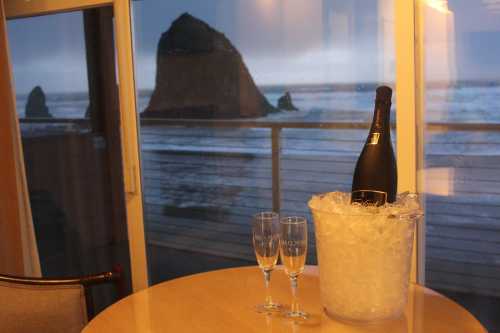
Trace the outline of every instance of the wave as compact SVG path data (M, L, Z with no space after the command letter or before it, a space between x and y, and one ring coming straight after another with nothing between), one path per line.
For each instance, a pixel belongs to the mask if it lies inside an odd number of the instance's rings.
M374 94L376 83L362 83L358 84L327 84L305 85L283 85L263 86L259 87L271 104L276 105L279 98L287 91L291 92L293 103L301 110L297 112L284 112L269 115L261 120L324 121L336 121L365 122L370 120L373 107ZM457 83L452 87L448 86L444 88L437 83L431 88L426 90L426 120L441 122L459 122L500 123L500 84L496 81L462 81ZM46 100L50 113L57 118L84 118L89 102L89 98L87 92L76 92L74 93L46 93ZM152 90L138 90L138 109L141 113L148 104ZM17 95L17 106L20 117L24 117L24 111L27 95ZM393 106L397 101L393 97Z

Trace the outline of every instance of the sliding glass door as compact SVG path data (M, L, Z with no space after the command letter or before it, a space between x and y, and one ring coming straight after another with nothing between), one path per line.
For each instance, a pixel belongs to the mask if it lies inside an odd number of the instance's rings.
M123 49L126 39L122 32L127 29L115 27L115 23L124 21L129 2L100 2L74 4L54 1L50 6L9 2L6 7L9 16L8 31L16 94L17 110L20 126L26 176L36 238L43 276L80 276L110 270L118 265L123 269L125 281L130 291L147 285L147 275L140 268L145 259L140 259L142 220L133 216L141 202L137 162L133 161L133 147L126 146L131 127L125 111L135 108L123 98L127 87L132 85L133 79L125 76L126 65L131 63ZM117 299L110 294L97 289L95 303L98 311ZM136 272L131 267L131 261L135 263ZM117 45L121 47L121 53L117 54ZM137 251L132 250L132 243L136 245ZM136 237L131 236L130 228Z

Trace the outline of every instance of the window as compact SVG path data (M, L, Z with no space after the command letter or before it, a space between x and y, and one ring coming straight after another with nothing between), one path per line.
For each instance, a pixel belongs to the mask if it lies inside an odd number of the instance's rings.
M137 105L140 138L142 185L149 271L152 283L196 272L255 263L250 237L250 219L256 212L274 210L286 215L305 215L312 223L306 203L312 194L334 190L349 191L354 164L365 139L372 112L375 86L383 83L395 88L394 1L331 0L289 1L252 0L164 1L132 1ZM120 145L117 84L111 8L105 8L8 21L29 192L44 274L84 274L107 268L116 261L128 264L128 236L125 228L124 177ZM500 324L493 314L500 307L498 283L500 198L498 189L500 128L499 108L500 82L500 33L498 4L494 0L473 3L461 0L418 2L424 30L425 83L425 109L423 117L425 149L423 178L426 208L426 285L450 296L473 312L493 332ZM308 263L316 263L314 239L311 234ZM99 263L92 259L96 253L103 254ZM83 180L95 179L92 189Z
M500 322L497 315L500 307L499 261L500 257L500 204L500 157L498 147L500 140L500 24L499 4L494 1L481 1L475 2L453 0L447 1L427 1L422 10L425 36L424 50L426 58L425 162L426 216L426 277L427 285L449 296L466 307L492 332L500 331Z
M125 282L130 282L130 265L119 130L118 96L113 37L113 11L110 6L81 11L9 20L8 29L17 95L17 102L30 202L43 275L47 277L80 276L111 270L115 264L121 265L125 272ZM94 291L98 311L114 301L108 289Z
M375 86L385 83L394 86L395 82L393 8L392 1L234 1L213 0L209 1L154 1L133 3L134 19L136 78L140 126L145 223L150 276L153 283L181 275L230 266L255 264L250 235L251 216L259 211L274 210L286 215L306 215L312 223L306 203L312 194L336 190L349 191L355 161L363 145L372 115ZM308 263L316 263L314 239L311 234Z

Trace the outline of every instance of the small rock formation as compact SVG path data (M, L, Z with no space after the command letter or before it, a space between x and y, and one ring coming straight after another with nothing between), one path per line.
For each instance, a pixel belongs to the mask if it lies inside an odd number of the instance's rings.
M287 91L286 90L285 94L278 99L278 107L280 110L291 111L296 111L299 109L294 106L292 101L291 94Z
M46 104L46 98L44 92L40 86L35 86L28 96L27 103L25 109L25 117L28 118L52 118L52 117Z
M169 29L160 38L157 51L157 61L156 84L148 106L141 116L147 118L203 118L214 119L227 118L258 117L277 111L258 90L239 52L223 34L212 28L206 23L188 14L184 13L174 21Z

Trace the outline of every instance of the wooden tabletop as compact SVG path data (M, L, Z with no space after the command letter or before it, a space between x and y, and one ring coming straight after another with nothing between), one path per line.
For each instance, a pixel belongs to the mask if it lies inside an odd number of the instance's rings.
M299 298L303 309L313 315L311 320L304 324L299 324L280 316L260 314L254 311L253 306L263 302L265 294L262 272L256 267L245 267L213 271L184 277L164 282L125 298L103 311L86 326L83 333L122 332L260 332L272 333L285 332L312 332L359 333L363 332L428 333L482 333L487 332L476 319L462 307L445 297L427 288L416 285L411 285L409 300L404 316L397 320L373 324L355 326L335 321L327 317L322 310L319 297L319 278L316 266L308 266L299 279ZM273 300L289 305L291 300L290 285L286 276L281 268L277 268L272 274L271 284Z

